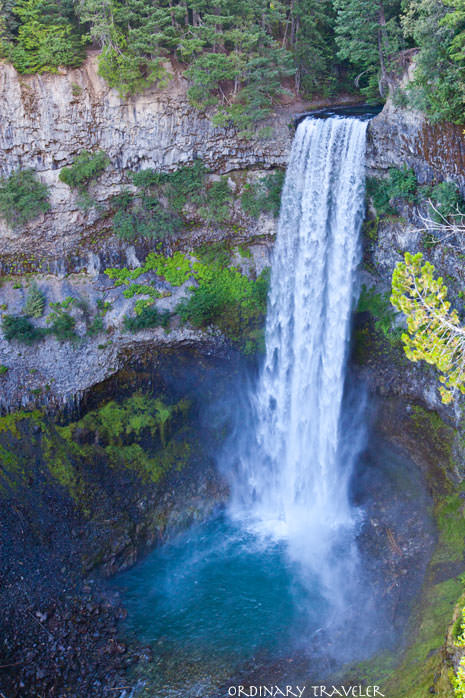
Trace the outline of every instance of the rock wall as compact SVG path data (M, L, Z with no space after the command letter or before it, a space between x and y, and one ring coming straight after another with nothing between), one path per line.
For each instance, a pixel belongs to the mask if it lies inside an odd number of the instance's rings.
M405 165L414 169L420 184L445 180L457 182L465 193L465 140L463 127L449 123L430 124L421 112L396 107L389 99L382 112L370 122L368 131L367 154L367 171L372 174L386 174L390 167L401 167Z
M8 175L17 168L32 168L50 188L51 210L20 229L12 230L0 221L0 264L3 257L4 267L14 271L13 257L24 262L64 258L72 254L85 258L93 249L85 238L110 228L105 212L109 199L128 183L126 175L129 170L152 168L169 171L200 158L213 172L222 173L251 168L267 168L286 165L292 137L293 114L306 106L297 101L278 108L265 126L271 127L271 137L262 139L259 134L250 140L242 139L233 128L214 128L207 114L201 113L190 105L186 94L187 84L181 74L174 74L169 86L163 90L149 89L134 98L121 99L97 73L97 55L90 55L81 68L54 75L21 76L9 64L0 64L0 176ZM112 163L90 192L100 206L84 213L77 204L77 195L58 179L61 168L71 164L79 153L83 150L104 149Z
M235 244L252 243L253 275L270 261L270 251L277 224L270 216L261 216L258 221L244 215L238 203L242 186L266 169L286 166L293 135L293 116L307 106L295 101L277 108L269 123L271 137L244 140L232 129L214 128L207 114L198 113L187 101L185 79L177 73L166 90L151 89L138 96L123 100L97 74L97 56L92 54L81 68L54 75L20 76L10 65L0 64L0 174L7 175L19 167L32 167L51 190L51 210L21 229L11 230L0 220L0 269L16 275L0 288L1 309L11 314L21 312L29 281L16 276L26 271L42 271L37 280L49 301L61 301L70 295L86 299L93 311L98 298L112 302L112 310L105 318L106 336L86 337L79 345L48 338L34 348L7 342L0 336L0 364L9 369L0 378L0 407L6 410L46 403L50 408L77 403L88 389L112 376L133 359L157 348L196 345L219 348L221 337L175 326L168 335L162 328L129 335L121 330L122 319L133 304L101 274L105 266L125 265L135 267L156 242L123 243L112 236L108 200L128 184L127 171L150 167L169 171L200 157L215 174L228 173L235 198L230 220L219 226L196 225L167 244L186 251L199 244L233 236ZM406 164L414 169L420 183L451 178L465 188L465 144L461 128L451 125L429 125L421 114L395 107L389 100L382 113L369 123L367 149L367 173L383 176L390 167ZM77 206L77 196L58 177L61 168L70 164L83 149L105 149L111 164L90 192L99 205L86 213ZM404 250L418 251L421 237L411 234L409 225L385 223L379 227L377 239L370 253L376 272L376 283L387 289L394 265ZM439 407L432 375L411 365L399 371L377 372L388 391L418 396L431 407ZM161 309L171 301L160 299Z

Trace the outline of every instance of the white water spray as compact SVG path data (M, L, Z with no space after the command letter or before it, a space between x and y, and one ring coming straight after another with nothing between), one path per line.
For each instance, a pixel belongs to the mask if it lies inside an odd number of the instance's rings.
M359 235L363 214L366 122L350 118L306 119L299 125L294 141L282 196L279 228L273 261L266 332L266 357L257 388L252 398L252 438L244 439L233 484L232 514L268 536L286 540L292 558L316 574L333 603L341 574L351 574L347 566L354 557L353 544L354 515L350 505L348 491L353 459L358 452L357 429L351 432L352 448L344 448L341 418L355 274L360 254Z

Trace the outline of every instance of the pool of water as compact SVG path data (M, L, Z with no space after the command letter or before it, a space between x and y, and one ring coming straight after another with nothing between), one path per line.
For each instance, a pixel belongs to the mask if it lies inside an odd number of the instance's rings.
M358 538L359 564L356 570L358 580L347 580L356 591L343 617L335 618L319 578L292 560L285 539L273 540L250 530L243 522L231 520L226 511L220 511L207 521L193 526L155 550L133 568L117 576L114 582L121 592L128 613L123 632L152 647L153 658L144 671L144 679L149 681L151 697L201 698L227 696L227 687L234 681L316 681L336 673L347 659L367 657L380 649L398 643L412 603L420 586L433 544L430 502L421 474L413 463L394 447L376 440L361 457L354 473L353 495L360 519ZM398 580L392 592L392 579ZM392 550L393 538L398 549Z
M124 590L124 602L128 612L128 625L144 642L155 643L160 651L177 653L180 647L195 662L213 658L226 659L228 664L249 658L255 653L270 652L277 656L304 633L308 637L319 628L328 606L316 580L304 579L294 563L287 558L285 541L264 540L231 521L222 511L210 520L191 528L157 550L136 567L119 576L118 583Z

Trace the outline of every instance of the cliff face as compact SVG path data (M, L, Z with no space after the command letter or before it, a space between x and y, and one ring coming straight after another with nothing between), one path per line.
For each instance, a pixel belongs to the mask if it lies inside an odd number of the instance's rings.
M264 214L257 220L245 215L238 201L245 185L268 169L286 166L293 135L293 116L306 106L296 102L278 108L267 125L272 135L245 140L232 129L213 128L208 116L193 109L187 100L185 79L176 74L166 90L150 90L124 101L98 76L96 57L91 55L81 68L56 75L19 76L10 65L0 65L0 173L5 176L19 167L34 169L50 189L51 210L24 227L12 230L0 219L0 269L15 275L0 288L0 305L8 314L20 314L26 298L29 279L17 277L24 271L41 272L35 277L48 302L62 302L70 296L84 298L94 314L98 300L111 303L111 309L103 319L103 332L76 345L49 337L32 348L0 338L0 364L9 370L0 376L0 406L7 410L44 403L54 407L80 400L89 388L104 381L138 357L178 346L198 345L217 350L222 341L218 334L174 326L168 335L160 328L130 335L121 328L124 315L133 309L135 299L128 299L101 273L107 265L137 267L156 242L139 241L129 244L116 239L111 230L111 197L128 185L127 171L150 167L170 172L199 158L213 171L212 177L226 173L235 198L228 221L219 225L197 222L165 243L167 252L177 248L189 253L195 245L227 239L250 248L251 261L236 256L233 261L252 277L268 265L277 220ZM450 125L430 126L420 114L398 108L388 103L382 113L368 124L367 162L368 174L384 175L390 167L412 166L421 183L446 178L465 186L465 147L461 128ZM104 149L111 163L89 192L98 205L85 212L78 205L79 196L57 178L62 167L70 165L82 150ZM407 225L381 224L372 254L382 283L388 288L393 267L403 249L419 250L419 238L411 235ZM438 406L433 381L411 365L395 387L390 370L389 384L393 390L420 396L431 406ZM171 309L179 294L159 299L159 309Z
M448 123L430 124L420 112L398 108L389 100L380 115L371 121L368 131L367 154L367 167L370 174L386 174L390 167L401 167L405 165L414 169L420 184L445 180L455 181L465 191L465 142L463 127Z
M17 168L32 168L50 188L51 210L21 229L12 231L0 220L1 261L5 270L12 271L19 262L25 268L47 268L43 260L56 260L51 270L65 266L66 271L89 265L89 255L96 252L95 239L91 246L89 238L110 228L106 208L111 197L127 184L127 171L148 168L171 171L200 158L211 171L222 173L252 168L260 169L286 165L292 134L292 114L304 108L300 102L278 108L267 126L271 128L271 138L240 139L234 129L213 127L208 115L200 113L189 104L186 94L186 82L181 75L176 75L165 90L149 89L137 97L121 100L97 73L97 57L91 55L81 68L56 75L20 76L10 65L0 64L0 175L8 175ZM90 192L98 206L84 213L77 204L78 196L57 178L61 168L70 164L82 150L105 150L111 165ZM79 262L69 259L73 255L80 258Z

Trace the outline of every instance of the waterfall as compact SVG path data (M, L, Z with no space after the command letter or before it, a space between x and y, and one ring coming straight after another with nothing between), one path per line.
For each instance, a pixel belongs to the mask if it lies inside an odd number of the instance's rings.
M355 516L349 501L349 479L359 440L358 428L344 435L342 409L356 270L360 257L359 233L364 211L364 165L366 122L357 118L306 119L299 125L294 140L282 196L278 234L274 253L266 330L266 355L257 386L251 395L247 428L242 428L243 436L233 483L232 514L268 536L286 541L291 557L318 577L327 595L334 601L342 576L351 574L349 567L354 563L353 534Z

